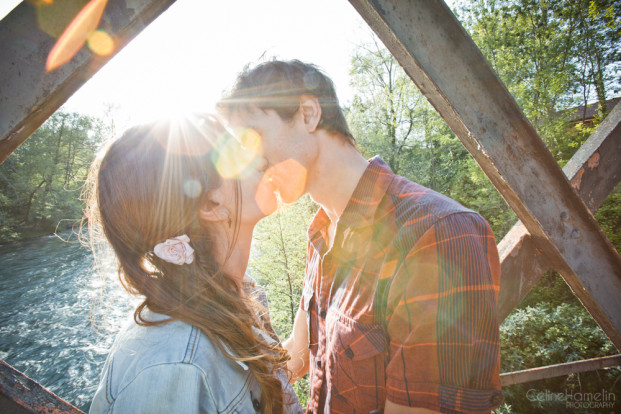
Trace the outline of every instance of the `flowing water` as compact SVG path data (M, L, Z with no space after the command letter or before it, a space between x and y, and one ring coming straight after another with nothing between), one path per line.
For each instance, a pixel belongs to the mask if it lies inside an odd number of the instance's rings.
M98 261L98 271L94 270L93 257L89 249L80 245L76 240L66 242L55 236L48 236L29 241L0 245L0 358L83 411L88 411L92 397L98 385L101 369L115 334L131 315L137 300L125 293L117 279L112 259Z

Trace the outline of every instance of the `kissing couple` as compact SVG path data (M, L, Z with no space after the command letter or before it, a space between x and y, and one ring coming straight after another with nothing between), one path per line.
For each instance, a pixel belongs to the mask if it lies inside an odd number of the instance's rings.
M182 121L158 121L130 128L108 148L91 173L92 191L86 215L92 235L103 234L117 257L122 286L143 299L134 314L134 320L118 334L103 369L101 381L90 408L91 413L486 413L501 405L499 327L496 308L501 270L495 240L488 223L477 213L440 194L393 173L379 155L367 160L359 151L339 103L332 81L317 66L301 62L272 60L243 70L217 105L219 115L193 115ZM271 327L266 292L246 272L254 228L258 221L277 210L277 199L290 204L306 193L321 207L308 227L308 249L303 291L291 336L282 342ZM309 373L308 403L302 408L291 384Z

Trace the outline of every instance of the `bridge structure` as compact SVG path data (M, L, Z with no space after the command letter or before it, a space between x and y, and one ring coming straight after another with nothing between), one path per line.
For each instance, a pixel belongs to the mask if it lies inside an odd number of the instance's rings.
M468 34L443 0L349 0L464 145L520 220L498 244L501 261L501 283L498 308L500 320L504 320L528 293L546 271L555 270L562 276L617 349L621 351L621 258L598 224L593 215L621 179L621 106L617 105L562 170L535 130ZM114 43L114 51L102 57L81 46L67 63L52 71L46 71L46 60L57 40L39 29L34 8L29 2L22 2L0 22L0 163L4 160L76 91L134 37L172 4L174 0L91 0L88 4L103 3L101 17L96 24L110 35ZM0 366L0 412L80 412L75 408L54 396L2 362ZM579 372L621 365L621 355L500 374L504 386ZM80 9L58 16L71 21Z

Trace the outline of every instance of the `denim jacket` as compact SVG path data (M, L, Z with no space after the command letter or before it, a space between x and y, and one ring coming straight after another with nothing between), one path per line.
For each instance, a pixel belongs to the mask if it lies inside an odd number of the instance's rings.
M132 321L117 337L103 369L102 379L92 402L89 414L110 413L188 414L195 413L251 413L260 412L260 388L245 363L234 361L223 355L210 339L197 328L181 321L174 321L160 325L144 327ZM284 413L302 413L301 407L283 370L277 374L283 385ZM152 321L166 320L168 316L146 311L145 319ZM274 341L258 330L268 341Z

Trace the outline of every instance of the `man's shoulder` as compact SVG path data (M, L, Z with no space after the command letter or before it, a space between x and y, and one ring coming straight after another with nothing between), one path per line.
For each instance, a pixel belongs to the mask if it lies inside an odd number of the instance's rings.
M382 210L390 212L389 216L394 220L395 236L394 242L396 246L407 250L413 246L426 232L449 216L458 215L464 215L482 220L479 214L472 210L467 208L455 200L447 196L400 176L396 175L387 191L383 202L384 206Z
M414 224L412 223L407 223L413 219L419 218L423 219L429 216L429 221L435 221L440 220L450 215L458 213L474 213L474 211L467 208L455 200L445 195L423 186L404 177L396 175L386 193L387 200L394 208L394 212L395 220L404 224Z

